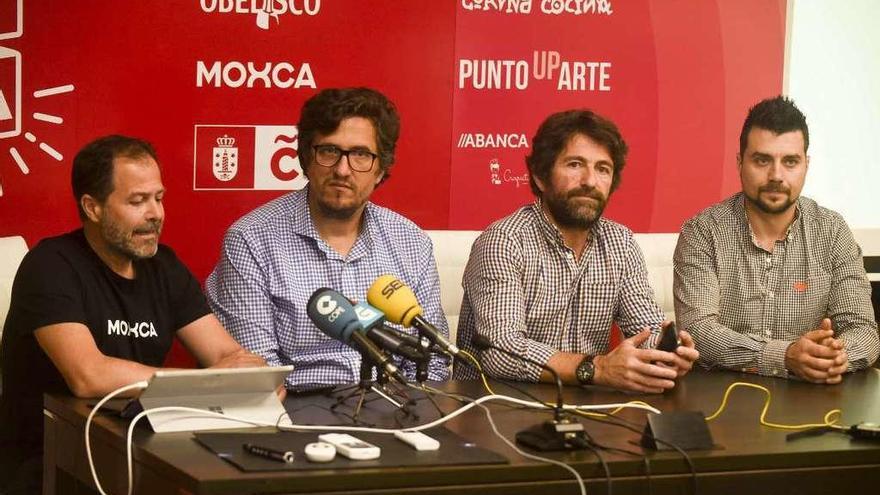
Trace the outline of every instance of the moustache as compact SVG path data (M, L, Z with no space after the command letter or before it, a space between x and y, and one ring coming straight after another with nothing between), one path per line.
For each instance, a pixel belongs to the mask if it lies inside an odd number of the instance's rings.
M354 189L354 185L350 182L334 180L331 180L324 183L328 186L344 187L350 189Z
M759 192L767 192L786 193L790 193L790 188L781 184L775 183L771 183L766 185L759 188Z
M151 222L144 226L140 226L132 231L136 234L158 234L161 232L162 222Z
M598 190L594 189L588 189L582 188L571 191L567 194L567 198L571 199L577 197L585 197L593 199L600 203L605 202L605 197Z

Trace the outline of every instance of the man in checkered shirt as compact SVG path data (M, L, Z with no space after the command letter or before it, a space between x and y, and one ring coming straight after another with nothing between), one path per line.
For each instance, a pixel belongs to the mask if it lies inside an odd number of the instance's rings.
M358 382L361 357L356 350L323 334L307 317L306 304L315 289L331 287L351 299L365 300L368 289L380 275L392 273L411 287L424 309L424 318L448 334L447 324L440 305L439 280L430 239L414 223L396 213L369 202L370 195L389 175L399 131L399 117L393 104L381 93L365 88L323 90L304 104L298 126L298 156L309 182L307 188L279 197L240 219L226 233L220 260L205 284L209 303L226 328L244 347L260 355L272 366L292 364L296 367L285 382L289 390ZM428 368L430 380L442 380L448 377L448 363L435 355ZM416 372L414 363L398 363L411 379Z
M480 353L484 371L501 379L532 381L553 381L552 375L528 360L543 364L557 372L566 384L595 384L636 391L657 393L675 386L675 379L687 372L698 355L689 334L681 332L682 345L673 353L654 349L664 314L654 301L643 257L629 228L600 217L611 193L619 185L628 147L612 122L588 110L572 110L551 115L539 128L533 139L532 154L526 158L532 191L538 200L490 226L475 242L463 279L464 292L458 336L459 347L475 353L472 341L476 333L494 345L526 360L490 348ZM609 330L615 321L627 337L617 348L609 351ZM478 376L463 360L456 360L455 377L467 379Z
M842 216L801 195L809 163L809 135L805 117L790 100L781 96L761 101L750 110L741 131L738 161L742 191L698 214L683 225L674 257L674 286L676 317L680 328L691 331L701 356L700 365L710 368L723 368L781 377L795 377L815 383L840 383L843 373L868 367L878 358L878 333L870 300L871 294L860 250Z

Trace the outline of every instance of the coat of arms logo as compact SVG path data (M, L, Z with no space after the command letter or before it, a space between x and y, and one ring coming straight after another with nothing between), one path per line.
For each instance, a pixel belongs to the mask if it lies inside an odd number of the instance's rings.
M216 139L217 147L213 147L213 173L216 178L221 181L230 181L235 177L238 169L238 149L235 145L235 138L225 135Z

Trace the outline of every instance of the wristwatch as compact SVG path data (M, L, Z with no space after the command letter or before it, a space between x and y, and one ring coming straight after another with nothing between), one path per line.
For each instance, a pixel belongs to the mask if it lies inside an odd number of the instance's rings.
M593 360L594 356L586 355L576 368L575 374L579 383L583 385L588 385L593 383L595 372L595 368Z

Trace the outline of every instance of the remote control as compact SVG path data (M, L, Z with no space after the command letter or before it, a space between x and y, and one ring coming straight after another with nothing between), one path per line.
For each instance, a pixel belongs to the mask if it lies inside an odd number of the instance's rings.
M370 460L380 457L381 451L379 447L368 443L347 434L337 433L326 433L318 436L319 440L333 445L338 453L352 460Z
M429 451L438 450L440 446L439 441L421 432L415 431L397 431L393 434L397 439L407 443L418 451Z
M332 461L336 455L336 450L334 446L325 442L314 442L306 445L304 451L306 457L310 462L323 463Z

